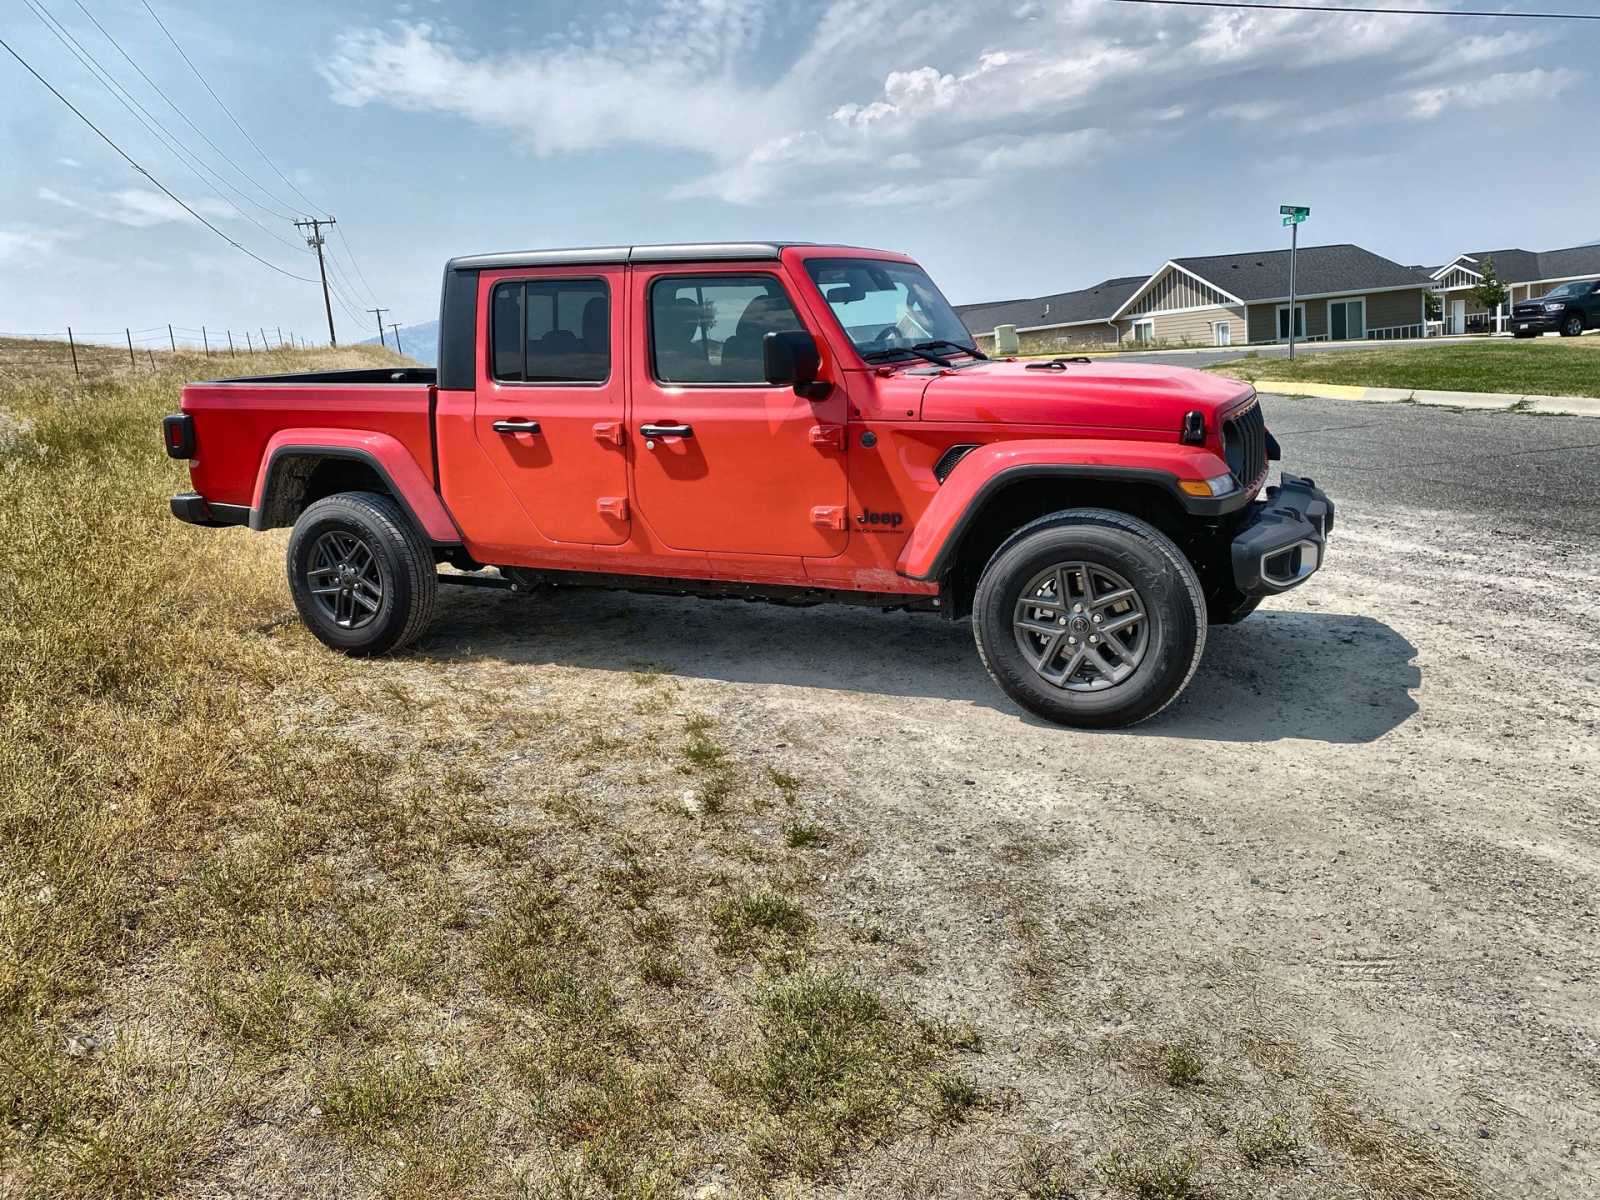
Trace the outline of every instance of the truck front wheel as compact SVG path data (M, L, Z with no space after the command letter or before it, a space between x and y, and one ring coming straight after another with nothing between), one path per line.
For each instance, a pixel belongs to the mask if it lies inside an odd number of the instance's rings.
M1584 332L1584 322L1581 315L1574 313L1568 315L1564 320L1560 332L1562 337L1578 337Z
M1022 707L1058 724L1097 728L1131 725L1156 714L1180 695L1200 662L1206 633L1207 607L1195 570L1170 539L1145 521L1107 509L1074 509L1041 518L1017 531L994 553L980 579L973 602L974 632L980 655L997 684Z
M432 551L392 497L370 492L345 492L309 504L294 525L287 552L287 571L291 594L303 621L316 637L330 647L354 656L378 655L403 647L415 639L431 619L437 588Z

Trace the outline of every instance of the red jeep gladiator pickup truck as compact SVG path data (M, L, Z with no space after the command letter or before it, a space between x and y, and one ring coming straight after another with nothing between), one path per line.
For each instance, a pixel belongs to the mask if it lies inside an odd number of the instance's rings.
M1187 369L1068 358L1028 362L987 359L925 271L900 253L807 244L740 243L549 250L454 258L444 271L438 367L310 373L190 384L163 432L169 454L188 461L194 491L172 498L174 516L200 526L290 527L287 581L302 619L325 644L350 654L379 654L408 644L428 625L440 583L521 588L585 586L796 603L851 602L972 617L978 650L997 683L1020 705L1057 723L1093 727L1131 724L1158 712L1183 690L1201 658L1208 623L1239 621L1265 596L1299 585L1320 566L1335 509L1313 482L1290 475L1262 493L1276 446L1249 385Z

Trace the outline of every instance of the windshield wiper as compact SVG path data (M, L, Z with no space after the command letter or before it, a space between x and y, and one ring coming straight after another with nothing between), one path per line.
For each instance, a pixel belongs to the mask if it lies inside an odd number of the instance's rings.
M942 346L951 348L979 360L985 360L989 357L974 346L969 346L945 339L935 339L915 344L913 349L920 350L931 350Z
M861 357L866 361L876 361L888 355L907 355L925 360L948 369L954 365L951 360L919 346L903 346L891 347L862 353Z

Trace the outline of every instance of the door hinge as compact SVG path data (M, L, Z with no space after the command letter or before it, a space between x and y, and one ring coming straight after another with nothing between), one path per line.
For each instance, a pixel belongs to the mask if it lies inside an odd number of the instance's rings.
M624 497L599 497L597 501L597 511L601 514L620 521L628 519L629 513L628 499Z
M824 528L842 531L847 528L845 510L843 506L816 506L811 509L811 521L813 525Z
M623 443L623 426L621 422L598 422L593 425L593 432L596 440L620 447Z
M809 434L810 443L814 445L831 447L842 451L847 448L847 440L846 428L841 425L829 425L825 424L811 427Z

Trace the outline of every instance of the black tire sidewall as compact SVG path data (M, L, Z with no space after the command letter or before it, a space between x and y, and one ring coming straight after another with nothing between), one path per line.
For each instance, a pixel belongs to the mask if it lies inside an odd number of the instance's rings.
M985 662L1001 687L1024 708L1054 722L1091 727L1111 727L1135 723L1160 710L1182 689L1192 671L1201 630L1194 597L1176 565L1156 543L1133 530L1089 519L1043 527L1023 536L997 552L980 581L973 609L975 632ZM1038 676L1016 643L1012 620L1021 589L1043 570L1065 561L1097 562L1124 577L1139 593L1151 622L1146 655L1131 679L1101 692L1072 692L1050 685Z
M397 644L405 631L413 601L410 578L400 554L404 551L381 522L374 520L361 503L336 496L320 501L306 509L294 526L287 553L288 580L293 600L304 623L319 640L330 647L352 655L380 655ZM306 575L311 553L320 537L335 530L356 536L371 549L377 562L384 595L374 619L356 629L344 629L335 624L311 595Z
M1583 333L1584 323L1581 316L1571 315L1564 319L1561 330L1563 336L1579 336Z

